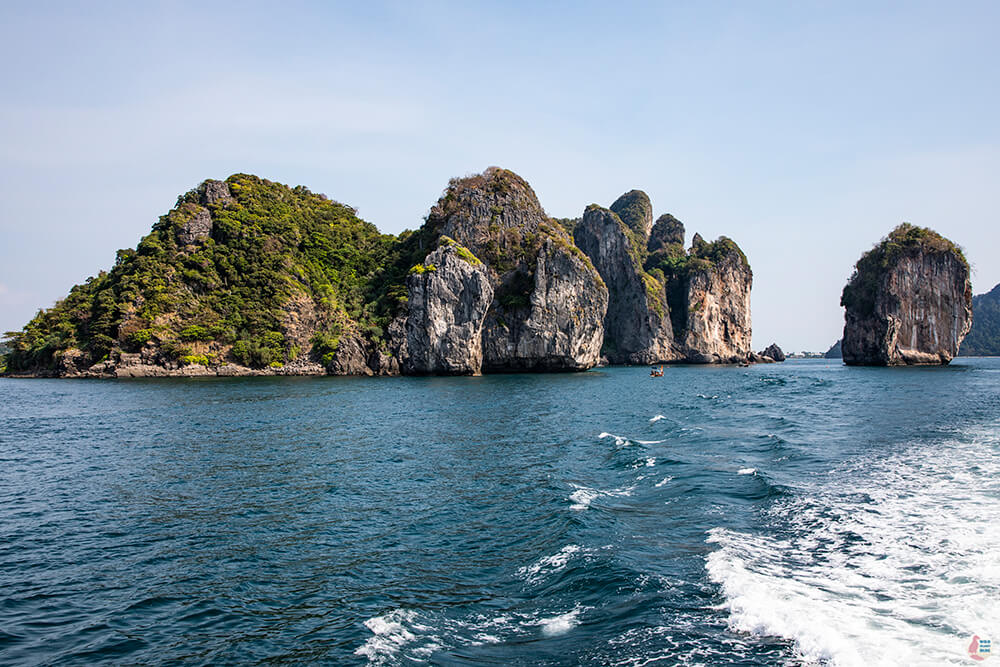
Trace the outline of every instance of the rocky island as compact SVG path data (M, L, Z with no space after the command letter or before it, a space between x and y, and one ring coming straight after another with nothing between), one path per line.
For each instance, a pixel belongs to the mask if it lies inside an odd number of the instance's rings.
M696 234L690 248L684 249L684 225L668 214L654 220L648 196L634 189L606 208L591 204L580 219L559 220L548 217L528 183L511 171L493 167L477 175L452 180L419 229L394 236L381 233L351 208L301 186L294 188L242 173L222 181L208 180L183 195L134 249L119 250L114 267L72 288L69 295L31 320L21 331L7 333L6 373L20 376L101 377L229 375L320 375L470 374L497 372L586 370L600 363L727 363L751 359L749 299L752 275L744 253L726 236L710 244Z
M960 248L934 231L904 223L859 259L852 276L843 291L841 303L845 308L845 324L841 350L845 364L890 366L921 364L947 364L958 354L959 346L972 325L970 268Z

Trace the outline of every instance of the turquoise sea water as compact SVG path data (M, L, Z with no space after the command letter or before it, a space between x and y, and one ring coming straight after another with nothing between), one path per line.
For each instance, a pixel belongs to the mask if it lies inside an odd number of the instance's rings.
M1000 359L961 358L947 368L847 368L826 359L750 367L668 367L664 378L650 379L644 368L613 368L568 375L518 375L471 378L272 378L104 381L0 380L0 664L664 664L763 664L911 665L972 664L966 651L972 635L1000 640Z

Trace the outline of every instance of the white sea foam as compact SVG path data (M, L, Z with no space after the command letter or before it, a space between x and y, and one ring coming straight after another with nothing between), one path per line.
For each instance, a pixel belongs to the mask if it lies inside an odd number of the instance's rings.
M629 440L624 437L605 432L603 432L598 436L601 440L609 437L614 438L616 447L623 447L629 444Z
M667 476L655 485L656 488L661 487L673 480L673 476Z
M1000 494L1000 439L996 427L967 433L955 440L926 447L902 443L898 454L848 465L806 491L805 495L778 503L769 511L774 522L788 527L788 538L781 539L717 528L710 531L709 541L719 547L706 558L707 575L722 588L731 629L754 634L779 636L791 640L802 660L837 665L921 665L972 664L965 651L972 635L1000 638L1000 533L992 524Z
M758 469L750 467L745 468L738 469L737 475L752 475L756 473Z
M639 440L635 441L639 444L645 445L660 444L666 442L665 440L654 440L650 441Z
M517 575L531 582L535 582L539 580L542 575L547 575L563 569L574 555L580 553L583 548L575 544L571 544L563 547L558 553L544 557L529 566L522 567L517 570Z
M697 396L700 398L708 400L718 399L718 395L711 395L711 396L704 394L699 393Z
M568 612L557 616L539 619L538 623L541 627L542 634L548 637L557 636L567 633L579 624L579 617L584 608L578 607Z
M573 484L577 489L571 493L569 498L574 503L570 508L574 510L584 510L590 507L593 500L602 496L611 497L622 497L631 496L635 487L629 487L622 489L617 489L610 491L605 491L577 485Z
M666 419L665 415L659 414L649 420L650 423L654 423L660 420Z
M355 650L355 655L367 657L370 662L381 664L391 659L403 648L416 640L416 636L408 626L416 621L416 613L411 610L397 609L386 614L368 619L363 624L374 634L362 646Z

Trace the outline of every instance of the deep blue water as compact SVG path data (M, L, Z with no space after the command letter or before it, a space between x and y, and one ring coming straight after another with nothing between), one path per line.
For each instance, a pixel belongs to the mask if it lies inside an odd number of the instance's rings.
M271 378L109 381L0 380L0 664L596 664L971 664L966 652L972 634L1000 639L1000 359L961 358L947 368L847 368L823 359L753 367L668 367L664 378L650 380L644 368L613 368L568 375L519 375L466 378Z

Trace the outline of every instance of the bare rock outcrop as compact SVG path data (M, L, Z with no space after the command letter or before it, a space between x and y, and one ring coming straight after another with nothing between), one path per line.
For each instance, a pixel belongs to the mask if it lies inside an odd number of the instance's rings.
M574 238L578 247L591 259L608 288L609 296L608 309L604 319L604 353L610 363L642 364L673 360L676 356L673 347L673 333L663 283L642 268L642 248L646 243L646 237L635 238L635 230L626 225L617 213L594 204L587 208L583 217L574 230ZM616 204L625 199L649 203L643 192L639 198L634 191L622 196Z
M585 370L598 364L603 336L602 319L608 304L607 290L590 263L563 240L549 238L544 242L537 255L532 285L526 307L495 302L486 323L483 340L484 369L492 371L552 371Z
M724 236L712 243L706 243L696 234L686 267L685 313L684 334L680 340L685 358L691 363L737 363L746 359L751 351L751 334L750 295L752 284L752 273L745 257L736 244Z
M764 357L777 362L783 362L786 360L786 356L781 348L775 343L773 343L762 351L758 353L760 357Z
M845 308L845 323L842 352L845 365L890 365L947 364L958 354L959 347L972 325L970 269L962 251L953 243L931 230L903 223L857 262L854 273L843 292L841 303Z
M422 231L449 248L447 256L482 264L463 286L468 296L447 304L461 303L460 317L449 318L454 309L422 315L424 298L419 283L409 278L405 342L391 333L404 373L445 373L586 370L599 362L608 290L587 257L576 248L561 225L547 217L530 185L511 171L493 167L478 175L452 180L446 192L431 210ZM425 316L423 328L442 332L448 352L428 355L416 321ZM477 326L465 325L478 318Z
M573 231L576 243L592 260L609 289L609 304L605 322L604 353L610 363L644 364L680 361L691 363L738 363L749 359L751 331L749 302L752 274L745 256L734 242L724 236L709 244L696 233L690 250L684 250L685 226L672 215L664 214L652 225L652 210L644 193L633 190L617 200L611 210L591 204ZM615 208L627 213L634 224L626 224Z
M493 290L483 264L467 252L460 254L459 246L446 244L429 254L424 263L415 267L407 279L408 296L408 311L405 320L405 355L402 359L402 371L408 374L429 374L476 375L480 373L483 359L482 344L483 321L493 298Z

